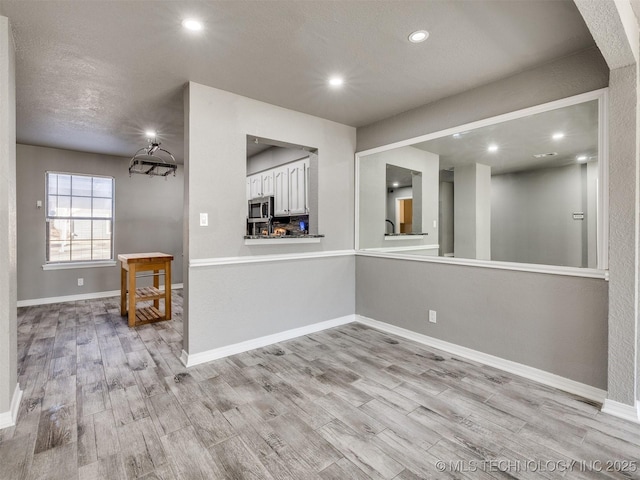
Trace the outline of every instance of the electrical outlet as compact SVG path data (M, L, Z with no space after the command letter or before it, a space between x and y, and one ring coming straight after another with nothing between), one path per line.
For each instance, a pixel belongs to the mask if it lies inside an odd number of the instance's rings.
M208 226L208 213L200 213L200 226Z
M78 278L77 281L78 286L83 286L84 284L84 279L82 278Z
M436 311L434 310L429 310L429 322L433 323L437 323L436 315Z

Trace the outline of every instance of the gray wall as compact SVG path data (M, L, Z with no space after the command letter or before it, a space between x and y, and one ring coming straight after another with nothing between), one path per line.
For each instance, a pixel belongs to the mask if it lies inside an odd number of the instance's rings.
M596 252L595 229L590 243L583 236L583 230L596 214L596 210L588 211L589 203L582 200L587 197L586 165L575 164L563 167L542 169L531 171L492 176L491 206L492 212L492 259L502 261L583 267L589 266L583 260L591 242L592 253ZM572 216L573 212L584 212L585 216L584 220L573 220ZM595 201L595 190L591 195Z
M570 277L433 263L358 256L356 260L356 310L358 314L496 356L527 365L602 389L607 387L607 283L603 280ZM428 323L429 309L437 310L437 324Z
M637 397L635 383L629 380L636 377L636 345L638 334L637 330L636 305L637 286L636 229L637 212L635 208L637 187L637 126L636 122L637 106L637 82L636 65L611 70L609 128L610 162L609 217L610 221L609 258L610 279L609 332L609 398L628 405L633 405Z
M52 171L113 176L115 180L115 256L121 253L150 252L158 251L175 255L172 267L172 283L182 283L182 260L183 170L179 168L176 176L165 179L138 175L128 176L129 159L104 155L25 145L17 145L18 229L18 300L24 300L116 290L120 290L120 266L57 270L43 271L42 266L45 262L45 208L36 209L36 201L45 201L45 171ZM84 278L84 286L77 287L77 277Z
M352 250L354 238L354 173L355 129L350 127L190 82L185 100L187 154L188 228L189 265L186 280L189 286L188 313L188 333L184 341L184 350L191 354L355 313L355 271L352 257L334 257L201 267L190 263L200 261L237 261L237 257ZM317 244L244 245L246 217L246 135L318 148L317 172L318 186L318 231L326 236ZM199 212L209 212L210 227L198 227Z
M15 51L9 22L6 17L0 17L0 414L9 411L17 380L17 332L16 287L16 161L15 141L16 137L15 98Z
M433 220L438 220L438 201L439 159L438 155L408 146L360 157L359 192L359 236L360 248L378 248L437 244L438 238L437 227L433 229ZM386 229L387 200L386 175L386 164L390 164L422 172L422 228L423 232L429 234L421 240L404 240L392 242L383 240Z
M532 106L605 87L608 83L608 68L598 49L594 47L495 82L428 104L358 129L357 150L361 151L453 127Z
M293 161L308 157L310 152L294 149L277 147L273 147L262 152L247 159L247 175L251 175L255 173L270 169Z
M453 254L454 250L454 186L453 182L440 182L439 187L439 246L439 255L443 256L449 254Z
M356 309L357 313L536 367L602 388L606 387L607 347L601 343L607 332L607 282L573 277L567 277L396 260L382 260L358 257L356 272ZM608 84L608 69L597 49L591 49L580 53L411 111L358 130L358 149L362 150L441 130L458 125L604 87ZM436 325L447 325L450 330L444 331L439 327L425 331L420 328L426 320L426 307L436 309L444 318ZM482 331L497 332L499 327L505 330L497 337L503 340L500 346L492 336ZM571 344L571 348L555 343L554 339L560 337ZM470 338L467 332L477 334L477 339ZM636 337L629 334L631 343Z
M455 257L485 260L491 260L491 166L476 163L457 167L454 171L454 251Z
M190 299L199 303L192 307L189 322L190 332L199 332L190 336L188 354L197 353L352 314L355 312L355 256L336 257L191 268L190 277ZM201 317L194 316L193 312L208 311L209 315Z

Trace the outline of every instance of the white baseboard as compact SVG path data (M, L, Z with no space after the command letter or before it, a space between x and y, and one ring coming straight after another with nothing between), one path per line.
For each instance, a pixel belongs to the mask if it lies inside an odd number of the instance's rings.
M387 332L465 358L524 377L531 380L601 403L605 401L607 392L603 390L542 370L471 349L431 337L399 327L362 316L354 314L258 338L198 353L189 354L183 350L180 357L181 361L187 368L204 363L302 336L356 321L379 330Z
M349 315L341 317L269 335L222 347L198 353L189 354L183 350L180 359L185 366L189 367L259 348L313 333L327 329L350 323L355 321L355 315Z
M41 298L24 300L17 300L17 307L24 307L67 302L87 300L120 296L121 292L120 290L114 290L110 291L106 291L62 296ZM183 288L183 283L172 284L172 289L179 289ZM164 290L164 286L160 285L160 290Z
M380 330L403 337L434 348L496 368L509 372L540 383L549 386L601 403L605 400L607 392L603 390L548 372L522 364L451 343L399 327L362 316L356 314L356 321Z
M11 403L9 411L0 413L0 429L2 429L14 426L16 422L19 408L22 397L23 391L19 389L19 384L16 384Z
M624 404L609 399L605 399L602 409L602 412L613 416L636 423L640 423L640 402L636 402L635 406Z

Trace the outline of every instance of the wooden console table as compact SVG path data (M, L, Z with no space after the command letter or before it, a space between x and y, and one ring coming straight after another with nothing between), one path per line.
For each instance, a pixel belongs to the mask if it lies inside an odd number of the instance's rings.
M132 327L161 320L171 320L171 263L174 257L171 255L157 252L147 253L123 254L118 255L118 259L121 263L121 315L126 315L128 310L128 326ZM153 271L153 287L136 288L137 272ZM153 301L153 306L136 309L136 302ZM164 271L164 292L159 289L159 277ZM164 313L159 311L160 301L164 297ZM129 274L127 282L127 271ZM127 299L127 291L129 294Z

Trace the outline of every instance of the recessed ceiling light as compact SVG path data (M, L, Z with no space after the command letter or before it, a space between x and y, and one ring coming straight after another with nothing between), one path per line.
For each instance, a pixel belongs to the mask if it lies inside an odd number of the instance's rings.
M146 138L154 138L157 136L157 132L153 130L149 130L145 131Z
M338 87L343 85L344 81L342 77L334 76L329 79L329 85L333 87Z
M413 32L408 36L408 40L413 43L419 43L424 41L429 37L429 33L425 30L419 30Z
M399 185L399 183L397 182L395 182L391 185L394 187L398 187Z
M498 149L498 145L496 144L490 144L487 149L490 152L496 152Z
M461 136L461 134L460 133L456 133L451 136L454 138L460 138Z
M193 31L199 31L203 29L203 25L200 21L193 19L186 19L182 21L182 26L187 29Z
M577 161L578 161L582 162L587 160L588 157L585 155L581 155L577 157Z
M562 132L557 132L553 134L552 137L553 140L557 140L561 139L565 137L565 134Z

